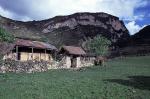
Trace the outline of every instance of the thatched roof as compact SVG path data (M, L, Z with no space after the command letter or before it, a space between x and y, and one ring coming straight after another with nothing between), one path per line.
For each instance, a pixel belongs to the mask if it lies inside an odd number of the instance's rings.
M27 40L21 39L17 39L15 44L17 45L15 46L22 46L27 47L31 47L43 49L56 50L58 49L54 46L50 44L44 42L36 41Z
M69 46L64 46L60 49L63 50L65 50L68 54L73 55L86 55L86 53L81 47Z
M14 43L0 42L0 55L2 55L6 54L12 50L13 50L15 46L26 47L32 47L42 49L52 50L56 50L58 49L54 46L50 44L44 42L36 41L26 40L20 39L16 39L16 41Z

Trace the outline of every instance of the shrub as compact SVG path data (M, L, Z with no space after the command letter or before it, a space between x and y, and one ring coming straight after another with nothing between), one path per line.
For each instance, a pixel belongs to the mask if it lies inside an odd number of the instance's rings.
M109 47L111 43L111 41L104 37L100 35L97 36L92 39L89 39L86 43L86 48L89 50L93 53L94 53L99 56L103 56L107 55Z
M4 29L0 27L0 42L7 42L11 43L12 42L15 40L13 35L9 33Z

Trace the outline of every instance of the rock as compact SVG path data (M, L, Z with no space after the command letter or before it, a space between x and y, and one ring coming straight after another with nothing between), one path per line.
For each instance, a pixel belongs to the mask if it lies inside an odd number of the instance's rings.
M42 29L43 32L50 37L53 37L53 39L51 39L53 44L57 46L63 44L68 45L82 45L83 42L88 38L92 38L97 35L100 34L111 40L113 44L116 43L120 42L122 40L129 38L129 33L125 26L123 22L118 19L120 18L104 13L77 13L67 16L58 16L45 21L48 21L42 25L44 25L44 27ZM54 33L57 33L55 36ZM56 40L57 38L57 41L53 41L54 40Z
M58 47L62 46L63 45L74 45L81 46L84 42L86 40L89 38L92 38L99 34L100 34L111 40L114 45L117 44L125 39L129 38L129 33L123 22L124 21L119 20L119 18L115 16L105 13L76 13L71 15L65 16L56 16L56 17L45 20L39 21L34 21L26 22L16 21L2 17L1 17L0 21L0 25L5 28L8 32L12 33L17 37L28 38L33 39L41 39L44 37L46 37L47 38L49 42ZM15 25L15 30L14 28ZM12 25L13 23L13 27Z

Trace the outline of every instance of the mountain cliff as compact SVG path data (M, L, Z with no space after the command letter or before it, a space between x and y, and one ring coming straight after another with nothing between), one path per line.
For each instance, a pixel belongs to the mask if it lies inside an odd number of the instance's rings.
M132 36L132 42L137 45L137 44L140 45L138 44L143 45L149 45L150 47L150 25L149 25L145 27L139 31L139 32Z
M33 21L25 22L17 21L5 18L1 16L0 17L0 26L4 28L9 32L14 34L16 37L38 39L47 39L48 41L56 46L67 45L82 45L84 41L88 40L88 38L92 38L95 36L100 34L106 37L110 40L111 40L113 44L117 44L120 42L129 38L129 33L123 22L124 21L119 20L119 18L105 13L76 13L71 15L65 16L57 16L53 18L45 20L37 21Z
M123 44L126 45L121 47L123 48L119 47L122 48L118 51L123 54L121 55L149 55L150 53L150 25L149 25L145 27L138 32L134 35L133 35L127 40L121 43L125 43Z

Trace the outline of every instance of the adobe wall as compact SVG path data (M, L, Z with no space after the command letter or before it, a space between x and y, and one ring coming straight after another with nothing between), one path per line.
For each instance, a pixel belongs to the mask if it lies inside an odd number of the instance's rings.
M34 60L42 61L40 60L49 61L53 61L52 55L47 53L46 54L44 53L32 53L34 54L25 52L20 52L20 61ZM3 60L8 59L17 60L17 54L15 53L9 53L3 57ZM32 56L33 54L33 58Z

